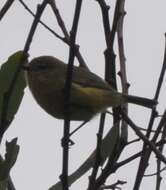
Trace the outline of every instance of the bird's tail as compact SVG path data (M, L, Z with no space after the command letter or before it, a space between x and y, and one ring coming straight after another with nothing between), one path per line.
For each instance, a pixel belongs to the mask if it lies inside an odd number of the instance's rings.
M158 102L155 100L150 99L141 97L134 96L128 95L123 95L123 96L127 101L127 102L143 106L148 108L152 108L157 105Z

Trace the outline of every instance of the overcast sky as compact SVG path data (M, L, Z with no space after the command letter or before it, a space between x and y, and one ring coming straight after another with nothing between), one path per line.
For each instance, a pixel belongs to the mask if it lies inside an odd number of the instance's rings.
M63 121L58 120L50 116L41 109L36 103L28 89L26 89L24 99L17 115L12 125L6 133L3 142L3 148L6 141L18 136L18 143L20 146L20 153L16 164L11 173L17 190L45 190L56 182L61 172L61 164L62 152L60 142L63 131ZM159 1L151 0L131 0L126 0L126 8L127 14L125 18L124 28L125 48L128 81L131 85L129 93L131 94L153 98L155 91L157 82L163 59L166 27L166 2L163 0ZM102 25L101 13L97 2L93 0L84 0L81 15L77 41L80 46L80 50L90 69L102 77L104 76L104 57L103 52L105 49L105 44ZM7 60L8 56L19 50L23 49L33 18L25 10L17 0L5 17L0 23L0 64ZM87 157L95 147L96 141L96 135L99 117L95 117L84 129L81 129L72 139L76 143L70 150L70 172L74 171ZM53 55L64 61L68 61L68 52L69 48L60 41L54 37L51 33L41 26L39 26L32 43L30 51L30 59L42 55ZM123 186L123 190L128 190L132 189L137 165L139 161L135 161L120 169L111 179L114 183L118 179L125 180L129 182ZM69 31L70 30L72 19L75 1L57 0L57 4ZM129 106L130 115L137 124L145 128L149 118L150 110L137 106ZM47 8L42 18L50 27L61 34L55 18L50 8ZM72 190L86 189L88 178L84 176L79 182L73 185ZM140 150L141 142L126 149L122 157L123 158ZM159 113L162 114L165 107L165 98L166 90L162 89L158 107ZM153 178L147 178L142 183L141 190L148 188L154 189ZM39 0L30 0L26 1L29 7L34 11ZM115 0L106 1L111 4L110 17L112 16ZM147 172L151 173L155 172L155 164ZM162 180L162 190L166 185L166 181ZM0 0L0 9L5 1L6 0ZM105 134L110 125L106 125L106 129ZM130 140L133 136L133 132L131 132ZM78 122L72 125L77 126ZM133 175L128 175L130 171ZM165 176L165 171L162 175Z

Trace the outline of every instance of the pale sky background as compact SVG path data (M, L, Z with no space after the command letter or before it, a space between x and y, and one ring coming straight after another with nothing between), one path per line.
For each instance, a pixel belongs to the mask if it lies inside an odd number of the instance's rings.
M52 185L56 183L61 172L61 168L62 150L60 144L63 131L63 121L58 120L50 116L46 113L37 105L28 89L26 89L24 99L17 115L12 125L6 133L3 139L3 150L5 141L18 136L18 143L20 146L20 151L18 159L11 173L14 182L17 190L46 190ZM157 82L163 59L166 27L166 0L159 1L153 0L126 0L126 8L127 14L125 18L124 30L125 48L128 80L131 84L130 93L131 94L153 98ZM105 49L105 44L100 10L96 1L92 0L84 0L81 15L78 35L77 36L77 42L80 46L80 50L87 63L91 70L101 76L103 76L104 70L104 59L103 52ZM17 0L0 24L0 64L7 60L8 56L23 48L33 19L20 4ZM72 139L76 143L70 150L70 171L73 171L84 161L94 148L96 143L96 135L99 117L95 117L84 129L81 129ZM46 29L39 25L38 29L30 49L30 59L40 55L53 55L65 61L68 61L68 47L58 40ZM138 161L135 161L122 168L110 179L111 183L115 182L119 179L129 182L121 188L124 190L129 190L133 188L134 178ZM129 105L130 115L137 124L146 128L150 113L150 110L137 106L133 106ZM56 0L59 8L68 29L71 27L74 5L75 1ZM56 31L60 32L50 8L47 8L43 16L43 20L52 28ZM140 150L141 143L137 143L128 147L122 156L124 158ZM88 180L87 175L73 185L72 190L85 189ZM165 107L165 96L166 92L164 83L159 102L158 111L162 114ZM141 188L143 190L147 188L153 190L154 186L155 178L144 178ZM31 9L35 11L37 3L42 1L26 0ZM152 173L156 171L155 162L155 158L147 172ZM166 172L163 172L162 190L164 190L166 185ZM110 16L112 16L115 0L106 2L111 3ZM5 1L6 0L0 0L0 9ZM105 133L110 125L106 125ZM133 136L133 132L129 135Z

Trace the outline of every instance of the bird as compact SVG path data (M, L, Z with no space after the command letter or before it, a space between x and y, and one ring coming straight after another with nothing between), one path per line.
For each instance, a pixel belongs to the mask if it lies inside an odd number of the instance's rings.
M149 108L153 108L158 103L154 100L150 99L131 95L127 95L123 93L118 92L112 87L104 80L100 77L83 67L73 66L73 73L72 73L70 104L69 112L70 120L81 121L88 121L92 119L96 114L105 112L109 107L116 107L124 105L126 103L131 103L143 106ZM31 92L38 104L49 114L58 119L65 119L64 100L64 92L66 78L67 64L55 57L51 56L40 56L33 59L30 62L23 66L25 73L27 82Z

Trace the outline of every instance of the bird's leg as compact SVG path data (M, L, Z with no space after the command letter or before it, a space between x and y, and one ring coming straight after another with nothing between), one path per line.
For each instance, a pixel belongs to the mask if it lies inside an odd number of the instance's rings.
M106 111L105 113L109 113L107 114L113 115L113 113L107 110Z
M85 121L75 129L68 135L71 136L77 131L85 125L89 120L87 120ZM106 113L110 113L109 114L113 115L112 112L111 112L107 110L106 109Z
M82 127L90 120L86 121L85 121L74 130L69 134L69 138L71 136ZM69 143L68 141L69 145L70 146L71 146L75 144L73 140L69 139ZM63 142L61 142L63 146L64 141L63 137L61 141Z
M89 120L88 120L86 121L85 121L75 129L68 135L71 136L77 131L85 125Z

